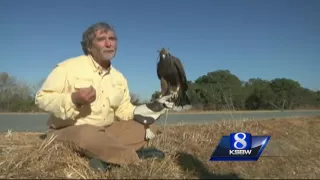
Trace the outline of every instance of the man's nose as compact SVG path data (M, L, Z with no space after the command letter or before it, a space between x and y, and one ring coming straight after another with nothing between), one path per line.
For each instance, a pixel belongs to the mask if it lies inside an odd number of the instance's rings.
M112 44L110 40L106 40L105 43L106 48L107 47L111 47Z

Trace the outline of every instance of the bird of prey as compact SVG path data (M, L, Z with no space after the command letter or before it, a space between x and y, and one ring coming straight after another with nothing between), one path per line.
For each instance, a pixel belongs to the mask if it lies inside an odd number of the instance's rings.
M188 87L186 75L184 68L179 58L176 57L170 53L169 53L167 49L163 48L159 51L159 60L157 64L157 74L160 81L161 87L161 92L160 96L164 96L172 94L172 99L171 99L175 106L181 109L189 109L191 106L190 100L187 94Z

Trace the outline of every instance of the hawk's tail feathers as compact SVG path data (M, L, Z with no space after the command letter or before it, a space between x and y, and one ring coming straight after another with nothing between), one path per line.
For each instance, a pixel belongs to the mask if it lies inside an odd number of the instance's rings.
M191 109L192 107L190 99L187 94L187 93L183 91L179 91L179 95L177 99L174 101L174 105L175 105L173 109L175 111L182 111Z

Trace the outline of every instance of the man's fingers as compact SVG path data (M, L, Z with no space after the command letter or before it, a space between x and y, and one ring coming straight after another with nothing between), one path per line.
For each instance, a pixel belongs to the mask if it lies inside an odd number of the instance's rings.
M88 95L87 96L89 102L93 102L95 100L96 96L96 91L92 88Z
M74 88L76 89L78 94L79 94L79 98L83 103L84 104L89 104L94 101L96 97L96 93L95 89L91 86L90 87L82 88Z
M91 87L89 92L88 95L88 96L92 97L96 95L96 93L95 89Z
M89 102L91 102L95 101L96 97L96 95L97 94L94 93L90 94L88 98L89 100Z
M91 86L86 88L81 88L80 91L82 95L86 97L87 96L89 96L92 92L93 91L95 90L91 87L93 86Z
M87 101L88 105L89 104L95 101L95 97L93 96L94 97L90 97Z

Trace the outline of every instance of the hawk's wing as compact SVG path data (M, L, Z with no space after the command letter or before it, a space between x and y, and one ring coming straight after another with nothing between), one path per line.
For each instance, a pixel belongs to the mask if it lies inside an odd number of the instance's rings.
M173 60L178 73L180 84L180 86L184 89L182 90L187 90L188 87L187 82L186 74L183 66L179 58L177 58L173 56L172 57Z

